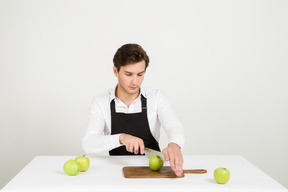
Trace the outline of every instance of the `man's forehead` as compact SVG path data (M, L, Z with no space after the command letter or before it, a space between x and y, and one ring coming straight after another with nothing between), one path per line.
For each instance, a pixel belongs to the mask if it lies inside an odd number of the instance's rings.
M133 73L141 73L145 72L145 67L146 67L144 59L143 61L136 63L127 64L127 65L121 67L120 70L123 70L124 72Z

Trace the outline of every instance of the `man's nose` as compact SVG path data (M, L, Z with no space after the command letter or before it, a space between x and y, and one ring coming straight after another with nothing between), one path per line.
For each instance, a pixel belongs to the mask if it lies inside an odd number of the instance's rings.
M132 82L133 84L137 84L138 78L136 75L134 76L133 77Z

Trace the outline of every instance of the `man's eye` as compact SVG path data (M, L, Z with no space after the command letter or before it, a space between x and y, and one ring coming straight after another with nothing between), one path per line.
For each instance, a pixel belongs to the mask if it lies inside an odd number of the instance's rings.
M143 76L143 74L138 74L138 76Z
M130 76L133 74L128 74L128 73L125 75Z

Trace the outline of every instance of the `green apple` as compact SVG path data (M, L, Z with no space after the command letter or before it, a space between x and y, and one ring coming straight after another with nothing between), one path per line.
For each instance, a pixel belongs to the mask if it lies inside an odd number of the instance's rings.
M151 157L149 161L149 166L151 169L152 170L156 171L160 170L163 166L164 163L163 162L159 156L155 155Z
M230 173L228 169L226 168L218 167L220 168L215 169L214 174L214 178L216 182L220 184L224 184L228 182L230 177Z
M82 156L77 157L76 156L75 161L77 161L80 166L80 171L83 172L87 171L89 167L90 163L90 162L89 158L84 155Z
M69 175L73 176L78 174L80 171L80 166L77 161L76 161L72 159L71 159L67 161L66 162L63 167L64 171Z

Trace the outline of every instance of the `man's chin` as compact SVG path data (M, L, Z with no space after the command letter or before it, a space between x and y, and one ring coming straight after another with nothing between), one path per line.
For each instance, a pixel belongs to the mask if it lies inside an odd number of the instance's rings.
M140 89L138 88L134 89L128 89L127 93L128 92L130 94L134 94L138 93Z

